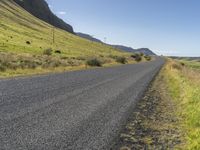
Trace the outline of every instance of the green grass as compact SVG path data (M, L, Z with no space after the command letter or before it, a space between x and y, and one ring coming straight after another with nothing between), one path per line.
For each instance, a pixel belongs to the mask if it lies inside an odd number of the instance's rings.
M198 68L198 63L193 61L184 61L185 64L186 62L186 66L181 66L180 62L170 61L169 61L165 68L165 72L164 72L167 85L168 86L169 92L173 99L177 104L177 114L181 120L181 125L183 133L185 133L185 137L184 138L186 142L183 148L183 149L194 150L199 150L200 148L200 72L193 68Z
M17 5L11 0L1 0L0 3L0 56L7 54L9 59L5 60L0 57L0 65L2 68L2 61L4 65L7 62L6 66L10 75L7 74L3 67L4 72L0 72L0 76L13 76L17 70L12 70L13 65L17 65L17 69L19 69L22 75L27 73L30 68L25 67L28 71L21 71L21 63L20 59L26 60L28 56L31 60L32 64L39 61L40 65L36 65L36 71L37 67L41 68L47 60L45 50L52 49L52 51L48 59L53 62L48 62L52 65L56 61L60 64L64 64L69 68L68 64L74 67L81 66L85 64L89 60L92 58L98 58L102 63L102 65L115 64L117 63L114 57L123 57L127 59L127 63L133 63L136 61L129 56L132 54L120 51L110 46L96 42L92 42L88 40L84 39L60 29L54 28L50 25L48 23L44 22L33 16ZM47 68L43 67L44 72L40 70L40 73L45 72ZM55 40L53 43L53 31L54 30ZM63 66L58 66L56 65L54 66L63 68ZM58 51L61 53L54 53Z
M195 69L200 69L200 61L194 60L193 61L181 60L181 62L182 62L187 65L187 66L192 68Z

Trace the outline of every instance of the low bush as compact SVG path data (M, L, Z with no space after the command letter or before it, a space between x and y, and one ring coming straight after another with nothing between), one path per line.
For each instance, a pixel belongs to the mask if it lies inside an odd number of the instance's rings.
M144 56L144 53L140 53L140 56Z
M171 67L174 69L178 70L182 70L182 66L179 64L174 62L174 63L171 64Z
M96 58L92 59L90 59L86 61L86 65L93 66L101 67L102 66L102 62Z
M126 64L127 62L126 58L125 57L121 57L119 55L116 59L116 62L123 64Z
M180 66L185 66L185 63L183 62L179 63L182 65Z
M151 59L151 56L144 56L144 57L147 61L151 61L152 57Z
M79 60L84 61L87 59L84 57L80 56L75 59Z
M2 72L6 71L6 67L0 64L0 72Z
M109 55L110 58L115 59L119 56L112 55Z
M49 55L48 56L52 55L52 49L50 48L46 49L43 51L44 56L45 55Z
M132 54L131 57L135 59L137 54Z
M142 59L141 55L137 53L136 54L132 54L131 57L135 59L135 61L140 62Z

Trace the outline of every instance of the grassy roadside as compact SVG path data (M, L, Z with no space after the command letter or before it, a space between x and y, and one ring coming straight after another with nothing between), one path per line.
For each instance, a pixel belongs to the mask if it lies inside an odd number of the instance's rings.
M200 63L196 61L181 61L183 60L176 61L169 58L167 62L147 91L143 99L140 100L125 127L121 132L118 139L113 147L114 150L151 149L175 149L196 150L200 150Z
M149 87L144 96L139 102L136 106L133 113L130 117L125 127L121 132L118 139L113 146L113 150L127 150L150 149L173 149L178 148L182 142L182 138L181 140L182 135L180 127L180 118L176 115L177 105L171 98L169 94L166 92L167 88L164 80L165 76L165 69L163 68L155 79Z
M44 55L20 54L4 52L0 52L0 78L14 77L19 76L34 75L51 73L55 73L69 71L80 70L99 67L108 67L125 64L132 64L141 62L150 61L150 60L145 58L144 56L139 56L142 58L139 61L133 57L134 54L130 54L125 57L123 56L109 55L109 58L103 56L97 57L83 57L73 58L65 57L57 55L56 56L52 55ZM154 58L149 57L153 60Z
M184 61L184 65L182 60L178 62L170 60L166 66L164 71L165 75L165 80L167 84L169 93L173 99L177 104L178 107L177 112L177 116L182 120L181 122L182 130L185 134L185 139L186 143L184 147L184 149L195 150L199 150L200 148L200 70L196 69L200 67L200 63L195 61L196 62L190 61Z

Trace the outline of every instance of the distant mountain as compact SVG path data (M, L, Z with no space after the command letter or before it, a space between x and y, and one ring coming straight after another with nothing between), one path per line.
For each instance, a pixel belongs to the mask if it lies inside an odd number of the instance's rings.
M118 49L128 52L135 52L135 48L134 50L133 48L121 45L110 45L113 47L117 49Z
M146 55L156 55L153 51L147 48L134 49L131 47L129 47L121 45L109 45L111 46L117 49L128 52L140 53L144 53ZM95 38L90 35L83 33L79 33L81 32L75 34L78 36L86 39L87 39L91 41L102 43L103 43L101 40ZM105 44L107 43L104 43ZM107 44L108 45L110 44Z
M146 55L156 55L153 51L147 48L144 48L134 49L131 47L129 47L121 45L110 45L118 49L120 49L127 52L142 53L144 53Z
M14 0L14 2L15 2L27 11L36 17L56 27L67 31L71 33L74 33L72 26L71 26L63 21L63 20L59 18L54 14L53 14L48 5L46 1L44 0Z
M144 53L146 55L156 55L153 51L147 48L138 48L140 49L135 49L135 52L138 53Z
M181 59L192 61L199 61L200 63L200 57L188 57L174 56L169 56L169 57L174 59L178 59L183 60Z
M77 32L76 35L78 36L89 40L95 42L104 43L102 41L96 38L95 38L88 34Z

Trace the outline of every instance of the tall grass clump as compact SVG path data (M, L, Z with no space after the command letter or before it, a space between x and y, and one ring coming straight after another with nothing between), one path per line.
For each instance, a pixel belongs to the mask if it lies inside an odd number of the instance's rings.
M116 58L116 62L123 64L126 64L127 63L127 59L125 57L119 56L117 57Z
M48 56L52 55L52 49L50 48L46 49L43 51L44 56L45 55L49 55Z
M149 56L145 55L144 57L147 61L151 61L152 57L151 59L151 56Z
M140 54L136 53L134 54L133 54L130 56L134 59L135 59L136 62L138 62L142 61L142 56Z
M101 67L102 66L102 62L96 58L91 58L93 59L89 59L86 61L86 65L91 66Z

